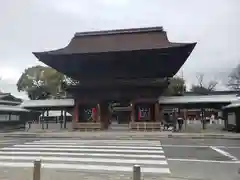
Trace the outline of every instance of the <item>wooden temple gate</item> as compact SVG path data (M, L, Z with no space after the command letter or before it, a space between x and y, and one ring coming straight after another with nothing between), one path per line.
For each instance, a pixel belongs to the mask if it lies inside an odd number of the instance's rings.
M86 131L91 130L104 130L108 129L111 124L112 113L109 109L108 104L104 103L94 104L88 105L79 103L77 100L73 112L73 129ZM162 117L161 114L161 110L158 102L154 102L151 100L143 100L141 101L133 101L129 104L131 109L129 113L129 117L125 116L125 118L129 118L130 121L124 119L124 122L129 124L129 130L161 130L161 121Z
M76 33L68 45L64 48L56 50L41 52L35 52L33 53L40 61L62 73L78 81L78 84L68 88L68 91L75 100L74 113L73 129L107 129L109 125L110 115L108 107L108 102L115 101L127 101L132 104L130 129L160 129L159 105L157 105L158 98L167 87L169 83L169 79L175 75L184 63L195 47L196 43L173 43L168 40L167 34L162 27L147 27L145 28L136 28L115 30L88 32ZM88 122L84 116L86 108L96 108L98 118L96 122ZM146 101L141 99L151 99Z

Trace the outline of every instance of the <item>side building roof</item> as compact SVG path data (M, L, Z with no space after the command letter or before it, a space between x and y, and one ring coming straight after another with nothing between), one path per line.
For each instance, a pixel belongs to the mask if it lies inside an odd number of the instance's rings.
M222 108L225 109L238 108L240 108L240 99L236 101L235 101L228 105Z
M4 105L0 105L0 112L30 112L30 111L19 106L14 106Z
M19 98L17 98L10 93L4 93L0 92L0 105L18 105L23 101Z
M74 99L50 99L48 100L29 100L23 101L21 105L19 106L21 107L30 109L33 108L42 108L59 107L70 107L74 106L75 102L74 103Z
M167 97L169 96L163 96L159 98L159 103L162 104L166 105L177 104L190 104L207 103L230 103L237 100L240 100L240 97L237 96L237 94L230 94L226 95L199 95L193 96L195 95L189 96L173 96Z

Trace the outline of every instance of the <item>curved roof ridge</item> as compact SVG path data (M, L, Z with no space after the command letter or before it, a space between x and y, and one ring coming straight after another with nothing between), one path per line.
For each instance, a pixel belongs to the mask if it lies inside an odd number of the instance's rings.
M79 32L75 33L74 37L91 36L109 35L122 34L140 33L149 32L163 32L163 27L161 26L155 26L157 27L152 27L138 28L122 29L106 30L93 31L83 32Z

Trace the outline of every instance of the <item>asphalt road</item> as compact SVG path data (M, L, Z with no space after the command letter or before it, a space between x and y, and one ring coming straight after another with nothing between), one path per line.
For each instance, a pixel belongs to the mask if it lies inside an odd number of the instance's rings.
M240 167L240 141L238 140L202 139L161 139L161 141L172 175L176 177L182 177L195 179L217 179L222 180L229 179L231 180L240 179L239 169Z
M213 180L235 180L240 179L240 140L200 139L178 139L164 138L159 141L167 162L167 167L170 171L170 174L163 175L155 174L147 176L144 176L144 179L177 179L177 180L184 179L191 179L198 180L196 179ZM49 168L42 171L44 179L45 180L49 178L67 179L79 179L79 177L84 177L84 179L129 179L132 173L105 172L105 171L100 172L76 170L54 169ZM32 172L31 168L23 168L0 166L0 179L12 179L16 180L16 176L27 179L32 176ZM41 139L17 138L0 138L0 151L6 148L10 148L15 146L20 147L26 143L37 141L41 142L46 140ZM149 142L143 146L150 146L152 141L147 141ZM97 144L95 140L94 145L101 145L101 141ZM0 164L7 161L5 160L0 160ZM117 146L118 142L116 140L115 145ZM129 140L129 144L131 144L131 140ZM61 140L57 139L60 143Z

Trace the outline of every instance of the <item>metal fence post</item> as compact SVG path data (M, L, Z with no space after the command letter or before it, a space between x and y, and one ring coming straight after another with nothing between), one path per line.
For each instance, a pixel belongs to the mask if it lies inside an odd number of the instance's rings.
M133 180L141 180L141 169L140 165L134 165L133 168Z
M41 177L41 160L36 160L34 161L33 176L33 180L40 180L41 179L40 175Z

